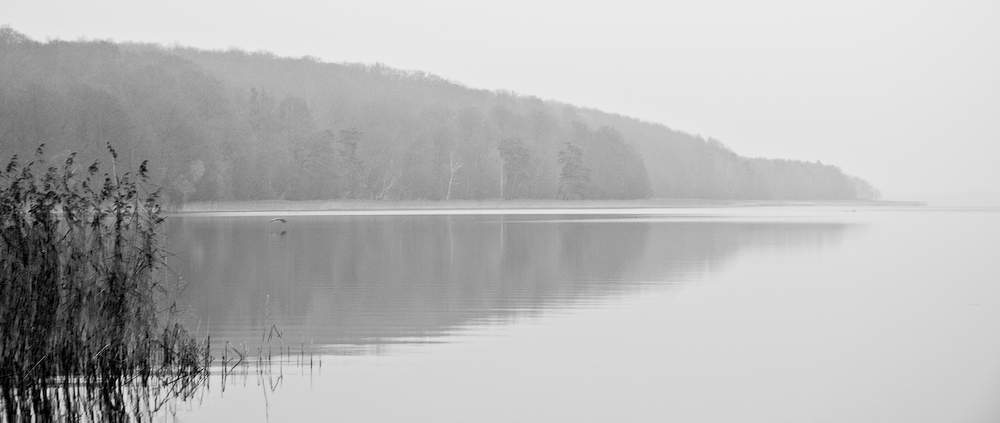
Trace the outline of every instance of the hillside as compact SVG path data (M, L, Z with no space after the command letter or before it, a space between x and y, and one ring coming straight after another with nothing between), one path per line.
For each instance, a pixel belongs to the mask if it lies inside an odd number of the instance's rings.
M378 65L324 63L312 58L282 58L269 54L91 41L33 41L6 26L0 30L0 157L30 157L40 143L57 158L78 150L83 162L101 157L109 143L119 152L118 165L135 168L148 157L156 180L173 202L224 200L422 199L429 200L543 198L582 199L689 198L718 199L814 200L877 199L878 191L862 180L845 174L835 166L798 161L741 157L719 142L673 130L663 125L507 92L472 89L427 73L403 71Z

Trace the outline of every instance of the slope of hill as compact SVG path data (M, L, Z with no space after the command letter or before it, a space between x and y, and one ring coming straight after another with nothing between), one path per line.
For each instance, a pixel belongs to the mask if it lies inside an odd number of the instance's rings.
M379 65L335 64L308 58L279 58L267 53L212 51L99 41L33 41L6 26L0 30L0 156L26 155L44 143L48 152L59 156L78 150L83 160L100 158L108 143L119 152L119 165L136 167L141 159L150 158L158 182L172 201L286 199L442 199L533 198L596 199L669 198L829 200L876 199L879 193L866 182L827 164L741 157L717 141L704 139L653 123L508 92L471 89L427 73L402 71Z

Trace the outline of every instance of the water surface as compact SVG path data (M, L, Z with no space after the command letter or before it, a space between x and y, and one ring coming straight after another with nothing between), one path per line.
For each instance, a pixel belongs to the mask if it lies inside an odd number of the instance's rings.
M1000 248L1000 212L983 210L796 208L740 208L573 212L362 214L286 214L287 223L270 223L271 214L188 215L170 220L170 244L177 255L170 265L187 284L181 300L197 326L211 330L213 342L258 344L271 325L283 331L283 343L308 344L322 357L323 368L284 375L274 391L249 380L245 389L213 390L178 412L182 421L326 419L367 421L991 421L1000 415L1000 294L996 253Z

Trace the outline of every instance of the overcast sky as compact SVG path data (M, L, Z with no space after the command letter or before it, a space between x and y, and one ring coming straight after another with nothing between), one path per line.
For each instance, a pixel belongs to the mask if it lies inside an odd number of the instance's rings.
M404 1L89 1L0 0L0 21L37 40L90 38L153 42L209 48L239 47L248 50L267 50L283 56L312 55L331 62L381 62L397 68L423 70L475 88L502 89L633 116L720 140L742 155L823 161L870 180L891 198L915 192L1000 191L1000 1L881 2L809 1L648 1Z

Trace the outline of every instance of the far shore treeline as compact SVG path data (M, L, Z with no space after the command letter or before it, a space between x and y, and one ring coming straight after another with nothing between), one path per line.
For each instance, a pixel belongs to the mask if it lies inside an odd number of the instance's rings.
M55 160L77 151L82 162L92 161L113 146L122 164L135 168L148 158L151 178L171 202L216 201L373 199L388 200L582 199L690 198L736 200L878 200L879 192L866 181L843 173L837 166L813 162L741 157L719 142L628 117L507 92L472 89L424 72L403 71L379 65L325 63L313 58L281 58L265 52L221 51L102 41L34 41L6 26L0 29L0 157L28 156L43 142Z

